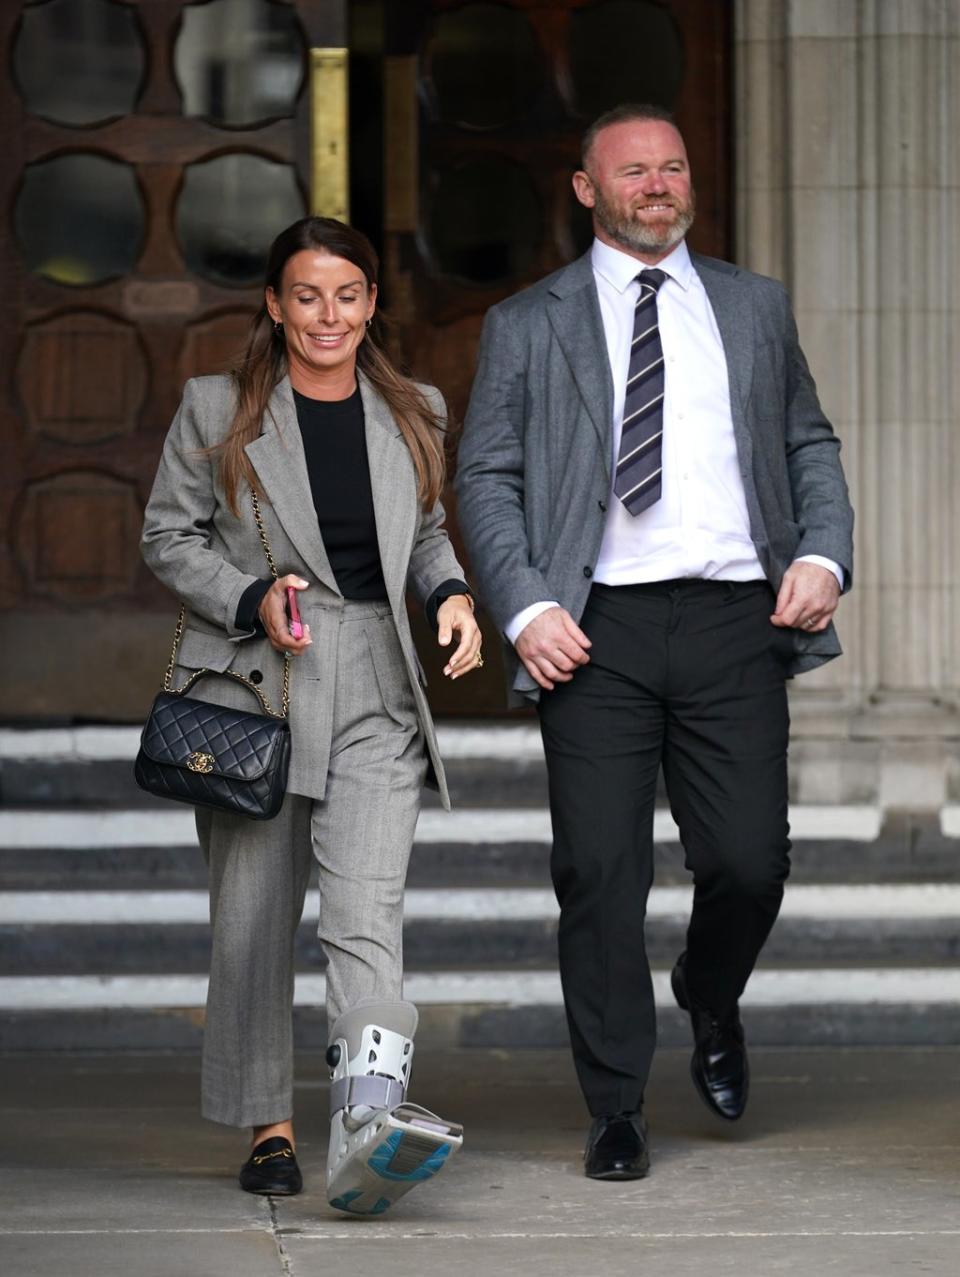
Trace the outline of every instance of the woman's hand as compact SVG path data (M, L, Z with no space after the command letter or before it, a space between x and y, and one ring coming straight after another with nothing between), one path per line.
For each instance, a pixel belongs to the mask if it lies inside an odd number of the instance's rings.
M445 647L449 645L455 632L459 639L458 646L442 672L453 680L482 665L481 648L482 636L474 618L471 601L467 595L457 594L444 600L437 612L439 645Z
M274 581L259 605L258 614L271 644L276 651L296 655L312 644L309 626L304 625L304 637L299 640L292 638L289 627L289 617L286 605L286 590L289 585L299 591L307 589L309 583L295 575L289 574Z

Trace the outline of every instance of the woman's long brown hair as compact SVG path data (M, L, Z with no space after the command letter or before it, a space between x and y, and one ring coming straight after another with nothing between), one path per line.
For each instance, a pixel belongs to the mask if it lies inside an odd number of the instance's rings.
M273 390L288 370L284 334L276 330L264 303L253 321L246 350L232 371L237 397L236 412L227 436L210 451L217 455L228 507L238 516L240 485L256 486L256 476L244 448L259 436ZM410 452L416 472L418 497L424 509L430 509L440 496L445 476L443 437L445 424L413 381L399 373L382 347L382 322L378 311L357 350L357 367L386 402ZM307 217L289 226L275 238L268 256L265 283L279 295L286 261L302 250L322 251L349 261L363 272L368 289L377 283L378 257L367 237L333 218Z

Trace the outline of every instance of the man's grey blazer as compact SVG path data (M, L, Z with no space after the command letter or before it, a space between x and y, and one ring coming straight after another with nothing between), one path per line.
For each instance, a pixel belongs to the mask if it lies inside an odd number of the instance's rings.
M189 608L174 685L198 668L262 673L261 689L277 708L280 698L282 659L264 638L236 629L237 603L249 585L270 575L248 492L239 498L240 518L229 513L214 460L203 452L224 438L236 409L233 383L228 376L206 376L189 381L167 439L145 515L141 549L149 568ZM291 661L290 717L292 752L288 791L316 798L324 796L331 744L339 620L343 602L320 535L290 383L286 376L276 386L259 436L245 448L258 478L264 524L279 576L294 572L311 584L298 598L302 619L311 626L312 645ZM404 597L408 587L423 603L444 580L464 578L444 528L441 503L425 514L418 499L412 457L384 399L359 375L372 489L383 574L430 760L429 782L439 789L445 807L450 803L434 727L424 691L426 679L413 643ZM230 680L210 678L195 685L199 698L256 710L254 695ZM435 388L422 386L435 408L444 412L443 399Z
M457 479L458 515L479 592L501 631L521 610L538 601L556 600L580 621L599 552L611 489L613 384L589 251L574 263L492 308L485 319L476 374L459 452ZM715 315L726 357L734 432L754 546L768 580L776 591L787 567L801 554L820 554L843 566L846 590L852 582L852 512L838 455L840 445L818 403L815 386L800 347L788 296L780 283L718 260L691 254ZM841 653L833 624L820 634L791 631L795 650L789 673L806 671ZM508 678L513 704L537 695L538 688L507 643Z

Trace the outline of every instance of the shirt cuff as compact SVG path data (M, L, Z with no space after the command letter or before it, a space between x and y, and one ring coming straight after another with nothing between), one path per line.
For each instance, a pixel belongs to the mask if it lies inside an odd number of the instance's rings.
M438 630L438 612L440 607L445 600L461 593L472 599L472 593L464 581L450 578L444 581L434 590L427 600L424 606L427 620L434 631Z
M831 571L837 579L841 592L843 592L844 586L844 570L835 562L826 557L814 554L798 556L795 562L807 562L815 564Z
M235 619L235 625L237 629L244 632L248 636L252 634L264 634L265 630L260 620L258 611L260 603L273 584L272 580L255 580L242 594L238 603Z
M557 601L540 601L529 606L512 618L505 628L504 633L511 644L515 645L517 639L525 627L537 616L551 608L559 606Z

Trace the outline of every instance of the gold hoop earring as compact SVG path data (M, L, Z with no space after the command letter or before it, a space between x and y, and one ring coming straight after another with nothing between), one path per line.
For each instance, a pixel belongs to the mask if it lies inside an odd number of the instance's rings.
M371 326L373 322L371 318L368 318L365 322L365 326L368 330Z

